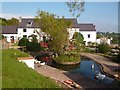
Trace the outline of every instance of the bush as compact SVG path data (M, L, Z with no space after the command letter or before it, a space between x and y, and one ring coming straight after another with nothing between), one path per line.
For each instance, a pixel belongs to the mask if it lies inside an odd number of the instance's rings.
M98 45L98 51L101 53L106 53L111 51L111 50L110 46L106 43L102 43Z
M78 53L74 52L69 52L62 54L57 57L54 58L55 61L64 63L65 62L73 62L80 61L80 55Z
M23 38L19 40L18 46L26 46L29 42L27 38L25 37L23 37Z
M29 42L26 47L27 51L34 52L39 51L45 49L41 47L39 43L37 43Z

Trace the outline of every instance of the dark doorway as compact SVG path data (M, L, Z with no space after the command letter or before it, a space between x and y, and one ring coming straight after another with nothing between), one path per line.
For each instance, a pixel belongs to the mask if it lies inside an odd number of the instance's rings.
M11 36L11 43L14 43L14 36Z

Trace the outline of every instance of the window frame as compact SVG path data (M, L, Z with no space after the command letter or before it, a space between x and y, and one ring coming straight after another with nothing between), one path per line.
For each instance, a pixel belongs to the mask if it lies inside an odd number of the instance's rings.
M27 32L26 27L25 29L24 27L23 32Z
M88 34L88 38L90 38L91 34Z

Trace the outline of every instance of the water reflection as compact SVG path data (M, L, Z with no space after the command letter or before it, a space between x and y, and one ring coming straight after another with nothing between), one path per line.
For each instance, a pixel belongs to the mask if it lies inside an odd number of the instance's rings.
M94 80L104 83L108 83L106 84L111 83L115 80L114 79L107 76L103 74L102 75L101 69L99 65L100 64L98 64L95 62L89 59L82 57L81 60L80 64L76 65L67 66L54 64L52 66L56 67L57 68L72 72L73 73L79 73L84 76L88 78L92 78L90 79Z

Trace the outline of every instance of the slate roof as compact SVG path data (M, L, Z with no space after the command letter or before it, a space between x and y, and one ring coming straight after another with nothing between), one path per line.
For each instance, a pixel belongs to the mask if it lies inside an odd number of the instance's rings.
M17 26L19 27L15 26L3 26L2 29L2 33L5 34L17 34L17 28L38 28L35 26L34 18L22 18L20 24ZM91 24L85 24L87 23L83 24L78 24L77 19L75 18L65 18L65 20L70 21L71 21L73 25L72 24L72 28L79 28L80 31L96 31L95 26L96 25L94 25L90 23Z
M77 25L78 23L76 18L65 18L65 20L67 20L68 22L68 20L72 22L72 23Z
M34 28L35 27L34 18L22 18L20 23L18 27L21 28ZM28 23L31 22L31 24Z
M78 24L79 28L79 31L96 31L95 26L96 25L90 24Z
M17 34L17 26L2 26L2 34Z

